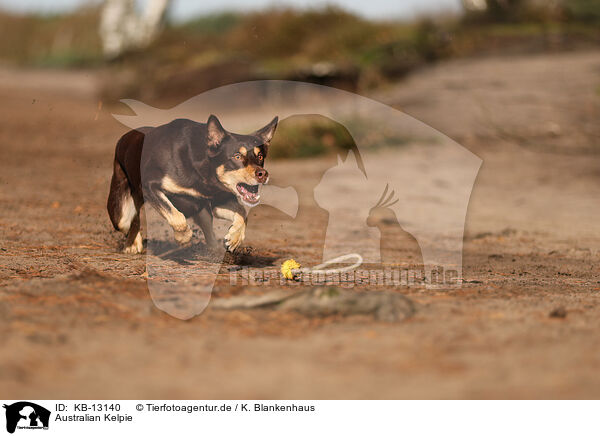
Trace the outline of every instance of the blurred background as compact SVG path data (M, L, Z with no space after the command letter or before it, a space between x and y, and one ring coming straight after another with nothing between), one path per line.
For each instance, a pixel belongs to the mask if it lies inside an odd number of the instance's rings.
M406 0L397 2L344 0L328 2L293 0L274 2L266 0L242 0L197 2L190 0L108 0L104 2L80 0L0 0L0 63L18 67L110 70L108 82L101 85L100 94L104 101L112 101L123 97L138 98L150 103L158 101L176 103L207 89L244 80L271 78L311 81L354 91L364 92L399 80L418 69L440 60L495 54L525 54L562 51L595 46L600 42L600 0Z

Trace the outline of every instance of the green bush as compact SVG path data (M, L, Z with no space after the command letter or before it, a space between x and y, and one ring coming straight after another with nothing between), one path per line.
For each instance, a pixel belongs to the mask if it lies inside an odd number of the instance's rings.
M600 0L569 0L564 2L565 12L569 20L587 23L600 23Z
M387 129L380 126L376 128L371 123L360 118L352 118L344 119L342 124L320 115L300 115L290 117L280 122L269 150L269 158L304 158L335 153L352 150L357 150L356 142L344 125L351 125L354 132L360 136L362 149L374 150L391 147L401 147L411 143L418 143L425 142L430 144L437 142L435 138L421 138L402 136L394 129Z
M184 30L189 32L198 34L215 35L222 34L227 32L238 24L242 18L240 14L232 12L222 12L224 13L212 14L198 17L184 23L181 27Z
M354 148L355 144L352 137L344 126L323 116L311 115L313 116L296 116L283 120L279 125L268 152L270 158L305 158Z

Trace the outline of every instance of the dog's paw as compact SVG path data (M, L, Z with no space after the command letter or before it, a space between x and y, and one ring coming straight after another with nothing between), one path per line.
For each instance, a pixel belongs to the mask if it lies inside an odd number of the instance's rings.
M230 252L234 252L242 243L245 238L245 226L236 227L232 226L229 230L224 239L224 243L226 250Z
M140 233L138 233L131 245L127 246L123 249L123 253L130 254L137 254L142 253L143 249L143 243L142 238Z
M181 245L186 245L191 241L193 234L192 229L188 226L186 226L186 229L182 231L175 231L174 233L174 237L177 243Z
M142 248L137 246L134 243L133 245L125 247L123 250L123 253L128 254L138 254L142 253Z

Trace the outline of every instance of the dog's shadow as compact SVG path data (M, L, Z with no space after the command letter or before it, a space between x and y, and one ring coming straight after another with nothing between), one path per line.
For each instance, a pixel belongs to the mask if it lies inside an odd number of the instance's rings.
M147 253L161 259L174 262L180 265L192 266L201 263L243 266L246 266L258 268L272 266L281 255L270 252L263 252L251 247L243 247L239 249L234 253L227 252L224 247L220 246L216 248L210 247L202 242L198 242L186 247L182 247L170 241L153 239L147 241L146 245Z

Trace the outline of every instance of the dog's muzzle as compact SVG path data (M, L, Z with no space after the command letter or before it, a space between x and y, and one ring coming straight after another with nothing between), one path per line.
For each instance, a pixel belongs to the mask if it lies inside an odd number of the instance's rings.
M267 171L263 168L260 167L255 169L255 175L257 182L263 184L267 182L269 175Z

